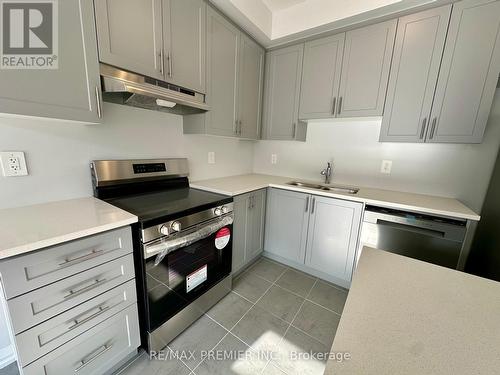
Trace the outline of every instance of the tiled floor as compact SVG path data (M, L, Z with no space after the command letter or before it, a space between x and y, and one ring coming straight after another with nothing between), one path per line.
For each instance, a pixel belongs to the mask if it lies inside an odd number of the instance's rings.
M258 262L234 281L233 291L171 343L166 349L163 360L150 360L145 353L119 374L121 375L162 375L166 374L185 375L227 374L242 375L260 374L269 375L323 375L325 360L312 358L311 353L329 353L347 295L347 291L262 257Z

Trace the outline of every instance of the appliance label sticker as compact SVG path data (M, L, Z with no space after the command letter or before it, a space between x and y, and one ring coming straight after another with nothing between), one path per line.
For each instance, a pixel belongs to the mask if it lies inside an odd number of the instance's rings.
M186 286L187 292L189 292L207 280L207 265L204 265L204 266L200 268L186 277Z
M215 245L218 250L220 250L224 248L228 245L230 238L230 232L229 228L225 227L224 227L217 232L215 236Z

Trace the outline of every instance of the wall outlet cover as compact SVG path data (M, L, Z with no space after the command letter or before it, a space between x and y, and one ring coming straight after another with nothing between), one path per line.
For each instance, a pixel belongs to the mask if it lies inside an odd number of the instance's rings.
M391 173L392 165L392 161L390 160L382 160L382 162L380 172L384 174L389 174Z
M277 164L277 154L271 154L271 164Z
M216 163L215 158L215 152L208 152L208 164L214 164Z
M2 168L3 176L8 177L13 177L24 176L28 175L24 152L13 152L0 152L0 161Z

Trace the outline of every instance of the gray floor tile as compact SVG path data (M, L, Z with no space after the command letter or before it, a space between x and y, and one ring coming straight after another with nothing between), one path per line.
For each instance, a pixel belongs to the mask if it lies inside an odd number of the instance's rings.
M120 372L119 375L162 375L166 374L187 375L192 371L186 367L182 362L174 357L173 354L171 356L167 355L158 359L149 359L149 356L145 353L144 353L127 367Z
M321 342L326 346L330 347L333 341L340 318L340 316L318 305L306 300L292 324L294 326L300 329Z
M323 306L340 314L342 313L346 301L347 295L347 291L342 290L334 287L324 282L318 281L312 290L308 298L308 299L317 303Z
M262 258L254 264L247 272L256 274L269 281L274 282L280 277L287 267L274 262L265 258Z
M192 369L201 362L201 356L203 351L211 350L227 332L224 328L206 316L203 316L169 344L169 347ZM190 353L194 353L194 358L191 357Z
M232 333L254 349L258 351L269 353L275 352L277 350L277 346L285 333L288 326L288 323L274 316L270 313L255 305L232 330Z
M195 370L196 375L217 375L221 374L228 375L249 375L260 374L265 367L267 362L267 358L259 358L258 354L240 340L229 333L218 345L213 352L209 353L200 365Z
M290 375L322 375L324 372L326 361L330 348L317 341L294 328L290 327L279 347L280 348L278 358L276 361L276 365Z
M2 369L0 369L0 375L19 375L19 372L17 362L14 362L10 364Z
M271 283L252 273L246 272L234 280L233 287L233 291L244 297L250 301L254 303L261 297L262 297L267 290L271 285Z
M287 289L304 297L309 293L314 284L316 279L301 272L289 269L277 280L276 284L281 286Z
M285 372L280 369L275 365L271 362L269 362L265 369L262 373L262 375L287 375Z
M245 299L236 294L231 292L214 306L212 309L207 312L207 314L219 323L229 330L238 322L241 318L253 305Z
M274 285L259 301L257 305L270 312L282 319L290 323L291 323L299 309L304 299L278 286Z

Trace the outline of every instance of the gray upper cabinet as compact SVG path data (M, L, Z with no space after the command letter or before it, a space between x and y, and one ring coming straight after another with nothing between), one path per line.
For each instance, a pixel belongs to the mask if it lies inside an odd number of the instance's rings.
M58 2L59 23L58 42L58 68L49 70L9 69L0 70L0 113L61 119L90 123L100 123L102 118L101 108L99 66L98 65L95 26L92 3L87 1L68 0Z
M337 117L381 116L383 112L394 41L396 31L397 19L350 31L346 33L339 98L337 109Z
M266 71L264 101L263 124L266 139L285 140L293 140L301 138L301 132L299 128L298 117L303 54L304 44L300 44L269 52L266 57Z
M428 138L429 142L481 143L492 103L500 71L500 2L491 0L466 0L454 4L445 48L438 80L431 116L431 123Z
M310 209L311 217L309 224L305 264L310 267L328 275L329 280L343 286L349 286L355 258L362 213L362 204L360 203L324 197L313 196Z
M230 136L237 135L237 107L238 97L237 82L239 73L238 68L238 53L240 41L240 31L231 23L216 11L209 7L207 14L207 72L208 76L207 93L207 103L212 109L206 113L206 132L213 135Z
M162 7L161 0L94 0L100 61L123 69L160 79L164 79L163 69L164 69L162 41Z
M429 123L431 109L444 47L451 10L451 4L407 16L399 19L390 77L380 137L380 141L424 142Z
M283 260L288 260L295 263L304 263L306 246L308 224L310 215L308 209L311 197L307 194L271 188L268 192L266 220L265 251Z
M205 81L206 31L206 3L202 0L163 0L163 37L165 66L164 69L165 79L174 84L191 89L198 92L205 93Z
M326 118L335 117L339 90L345 37L345 33L315 40L305 43L300 102L300 107L299 118L303 119Z
M258 139L260 136L262 108L263 83L264 67L264 60L265 54L264 49L244 34L241 34L239 79L238 124L239 135L243 138L252 139Z

